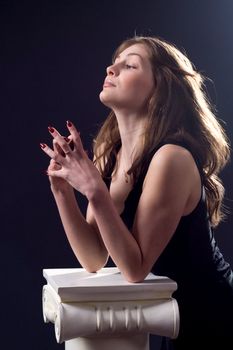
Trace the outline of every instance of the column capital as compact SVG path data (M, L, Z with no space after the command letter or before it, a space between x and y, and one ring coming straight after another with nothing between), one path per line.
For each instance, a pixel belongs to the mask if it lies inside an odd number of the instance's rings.
M81 268L76 269L44 269L43 274L48 283L43 288L43 309L44 321L54 323L56 339L59 343L79 337L89 337L110 336L133 334L148 333L166 336L172 338L177 337L179 329L179 312L176 300L172 298L172 294L177 288L177 283L166 277L149 274L143 282L139 283L130 283L125 280L117 268L104 268L96 273L89 273Z

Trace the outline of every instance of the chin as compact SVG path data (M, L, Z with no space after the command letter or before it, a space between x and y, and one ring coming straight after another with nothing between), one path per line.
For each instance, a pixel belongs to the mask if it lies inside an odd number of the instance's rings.
M112 105L109 98L108 99L104 92L103 90L102 90L99 95L99 98L102 103L106 106L110 108L111 108Z

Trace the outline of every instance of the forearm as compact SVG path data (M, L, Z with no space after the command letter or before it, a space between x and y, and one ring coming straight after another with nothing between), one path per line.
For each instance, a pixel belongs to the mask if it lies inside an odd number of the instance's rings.
M67 238L74 253L77 258L82 266L90 272L94 272L98 270L104 266L106 262L108 255L107 251L97 230L87 222L79 208L72 187L68 191L64 192L58 192L52 191L55 199L60 216Z
M105 245L113 261L123 274L128 281L136 281L138 277L137 271L142 270L142 256L140 248L134 237L125 225L118 213L110 196L108 190L100 190L100 192L95 194L89 201L91 207L100 232Z

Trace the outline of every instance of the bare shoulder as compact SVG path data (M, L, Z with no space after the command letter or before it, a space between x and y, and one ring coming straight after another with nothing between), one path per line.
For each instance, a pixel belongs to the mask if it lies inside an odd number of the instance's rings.
M145 180L156 172L161 171L163 175L167 174L168 177L178 175L176 176L187 177L188 174L192 177L199 177L199 172L197 166L193 157L191 153L185 148L181 146L172 144L166 144L159 149L154 155L150 163L147 174Z
M173 165L177 165L176 164L180 165L185 164L183 165L187 166L189 162L191 164L195 164L195 162L192 155L189 150L181 146L173 144L167 144L163 146L154 154L151 163L152 164L158 161L167 161L172 162Z
M166 200L173 201L175 207L177 204L179 199L185 203L183 210L183 215L189 213L199 201L201 193L201 183L200 174L195 161L191 153L185 148L181 146L170 144L166 144L159 149L154 155L150 163L143 185L143 191L147 197L152 196L152 192L151 189L157 188L162 197L159 199L162 201Z

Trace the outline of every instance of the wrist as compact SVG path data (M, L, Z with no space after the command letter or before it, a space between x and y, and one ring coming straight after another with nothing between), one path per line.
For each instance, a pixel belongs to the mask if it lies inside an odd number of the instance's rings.
M100 201L98 200L103 200L108 193L108 189L105 183L103 181L99 184L94 186L90 189L87 191L86 196L87 200L91 203L97 203Z
M58 187L51 184L50 189L51 187L51 192L52 192L54 196L59 195L66 195L74 192L73 188L68 183L66 186Z

